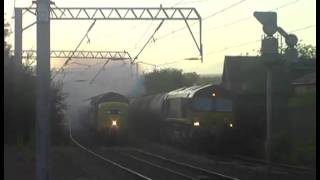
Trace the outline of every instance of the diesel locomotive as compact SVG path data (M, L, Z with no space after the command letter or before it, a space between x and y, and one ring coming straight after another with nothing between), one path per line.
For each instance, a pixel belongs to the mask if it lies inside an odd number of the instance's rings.
M89 111L89 118L91 121L98 140L101 141L113 142L118 141L126 137L127 133L128 123L127 124L128 118L128 106L129 102L128 98L118 93L112 92L102 94L91 98L90 105L91 103L91 107Z
M130 126L135 134L141 137L146 137L150 139L173 143L176 144L201 144L212 149L218 150L225 147L236 127L233 115L233 105L231 96L227 90L218 85L207 84L209 85L186 87L182 88L162 94L151 95L133 99L130 101L129 110L129 118Z

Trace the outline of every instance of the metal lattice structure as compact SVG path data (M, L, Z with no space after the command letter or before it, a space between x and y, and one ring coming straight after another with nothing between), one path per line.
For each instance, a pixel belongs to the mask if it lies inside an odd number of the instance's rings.
M202 20L199 14L195 8L168 8L156 7L144 8L140 7L132 8L75 8L72 7L68 8L50 8L50 20L86 20L90 19L95 20ZM37 15L36 8L20 8L25 12L32 13L30 14Z
M201 61L203 61L202 34L202 21L201 17L195 8L171 7L136 7L132 8L128 7L101 7L97 8L93 7L89 8L71 7L49 7L49 14L42 14L42 18L53 20L162 20L162 22L166 20L183 20L188 28L188 29L199 52L201 57ZM15 35L17 40L15 50L15 54L17 61L21 63L22 57L22 46L20 46L22 37L22 32L37 23L35 22L30 24L25 27L22 27L22 15L28 14L35 15L35 16L40 15L36 8L32 7L25 7L23 8L15 8L15 15L16 13L15 22ZM195 20L199 21L199 38L197 41L188 23L189 20ZM80 52L79 57L84 56L82 57L90 56L90 58L97 57L99 59L106 56L100 53L95 52L84 54ZM66 52L62 53L61 50L61 56L58 56L57 52L49 53L56 57L65 57Z
M73 52L75 51L59 50L51 50L50 53L50 58L67 58L71 57L77 59L102 59L107 60L105 59L116 60L129 60L131 61L132 59L129 53L125 51L79 51ZM33 58L37 56L37 52L34 50L23 50L22 53L22 57L25 58Z

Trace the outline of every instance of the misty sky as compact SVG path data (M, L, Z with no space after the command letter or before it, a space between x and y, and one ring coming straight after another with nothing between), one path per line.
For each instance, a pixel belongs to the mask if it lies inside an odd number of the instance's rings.
M149 44L140 55L138 60L155 64L161 64L173 62L178 62L160 67L173 67L182 69L187 72L194 71L201 74L222 73L223 61L225 55L244 55L248 53L250 55L255 55L260 46L260 42L258 41L263 33L261 24L253 17L253 11L265 11L276 9L278 16L278 25L288 32L293 31L303 43L316 45L316 0L246 0L235 6L220 13L214 14L241 0L168 0L164 1L152 0L55 0L57 7L159 7L161 3L163 7L195 7L203 19L203 34L204 62L196 61L186 61L181 59L193 57L198 57L199 53L187 28L177 33L171 33L176 30L187 25L182 21L165 21L155 36L156 41ZM89 33L90 43L84 42L78 50L117 50L121 51L126 50L134 57L139 51L152 34L161 21L97 21L91 32ZM51 50L74 50L92 22L93 21L51 21ZM23 49L36 49L36 27L34 26L23 33ZM15 22L11 18L13 14L14 0L4 0L6 18L12 26L10 27L14 30L13 23ZM31 5L31 0L16 0L16 7L27 7ZM35 17L26 15L23 20L23 27L35 21ZM63 61L59 60L52 60L52 67L59 67ZM196 38L198 35L198 25L191 26ZM13 45L13 33L10 40ZM169 33L165 38L160 38ZM195 22L190 21L191 24Z

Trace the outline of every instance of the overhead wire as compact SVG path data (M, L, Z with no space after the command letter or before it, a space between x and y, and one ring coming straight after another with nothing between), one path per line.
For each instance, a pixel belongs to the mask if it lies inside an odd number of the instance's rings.
M239 47L245 46L251 44L256 43L262 40L260 39L255 39L257 40L253 40L238 44L228 47L220 49L221 50L211 51L210 52L205 54L206 55L208 55L221 52L226 51L226 50L234 48ZM288 32L291 33L301 31L309 29L313 27L316 27L316 25L310 25L300 28L295 29Z
M69 62L74 55L75 52L79 50L78 49L81 45L84 40L85 39L86 39L88 34L91 30L95 24L96 22L96 20L94 20L94 21L90 26L81 40L76 47L74 51L72 51L71 55L70 55L62 66L58 71L52 78L53 80L57 75L58 73L59 75L59 72L63 71L64 67L68 65Z
M209 15L202 19L203 21L210 18L215 16L226 11L227 10L228 10L241 4L246 1L248 0L239 0L241 1L232 4L214 13L210 15Z
M241 18L228 23L222 24L224 25L217 26L207 29L207 31L212 30L216 30L222 28L223 28L239 23L250 19L254 17L252 16L248 16ZM283 8L287 7L298 2L300 0L294 0L296 1L292 1L288 3L286 3L282 5L269 10L270 11L276 11Z
M287 3L275 8L268 10L271 11L275 11L283 8L289 6L298 2L299 1L301 0L294 0L296 1L292 1Z
M243 0L239 1L228 6L218 11L203 18L202 17L202 21L204 21L217 15L226 11L227 10L228 10L236 6L237 6L246 1L247 0ZM179 32L183 30L188 27L183 26L185 27L182 27L178 29L171 31L171 32L157 38L155 39L157 40L165 38L175 33ZM190 24L190 26L192 26L198 23L195 23L197 22Z
M140 44L140 43L143 38L147 33L151 27L152 26L152 22L151 22L144 33L142 35L139 39L137 43L136 43L134 48L133 48L129 50L134 50L138 48L137 45ZM170 6L173 7L177 6L177 5L182 3L184 0L181 0L177 2L174 4Z
M100 73L102 72L102 69L103 71L105 67L110 61L110 59L108 59L99 70L96 74L90 81L89 83L92 84Z
M247 20L252 18L252 16L246 16L248 17L241 18L235 21L228 23L225 24L221 26L217 26L213 28L207 30L215 30L221 28L222 28L233 25L240 22ZM300 0L295 0L290 2L289 2L281 5L277 7L271 9L268 11L276 11L283 8L287 7L298 2ZM246 45L248 44L257 42L257 40L253 40L255 41L251 41L244 43L239 44L240 46L244 46L242 44ZM224 51L225 48L222 49L217 51L212 51L205 55L211 54L215 52L220 52ZM238 47L238 45L235 46Z
M241 18L225 24L218 26L216 26L206 30L206 31L213 30L214 30L227 27L244 21L248 20L252 18L252 16L248 16ZM301 0L296 0L283 4L280 6L271 9L268 11L276 11L278 10L286 7L296 3ZM164 35L155 39L158 40L163 39L180 31L181 31L187 27L183 27L172 31L171 32ZM239 4L239 3L243 3L240 1L236 3L229 6L221 10L220 9L221 13L228 9L226 9L226 8L230 9L231 8ZM197 23L194 23L189 26L191 26ZM208 17L207 15L206 19ZM212 14L213 15L216 13Z
M189 4L198 3L202 3L206 1L209 1L207 0L190 0L192 1L187 1L182 4Z
M248 16L241 18L231 22L218 26L213 27L206 30L207 31L215 30L223 28L239 23L253 18L253 16ZM296 0L292 1L288 3L283 4L280 6L276 7L272 9L267 10L270 11L277 11L281 9L289 6L296 3L301 0Z
M136 46L128 51L134 50L138 48L137 46L139 46L137 45L141 43L139 42L141 42L143 38L147 33L151 27L152 26L152 22L151 22L145 31L140 37L138 41L135 45Z
M315 25L310 25L305 27L299 28L288 32L290 33L302 31L308 29L315 27L317 26Z
M157 32L164 22L164 21L163 19L155 30L154 32L145 44L137 55L134 57L133 62L135 61L144 49L145 48L148 43L149 45L150 40L154 37L155 33Z
M170 7L174 7L182 3L184 0L181 0L177 2Z
M139 43L136 43L135 47L129 50L134 50L138 48L137 45L137 44L141 43L140 42L146 34L149 29L150 29L151 25L151 23L147 29L144 34L143 33L138 42ZM181 0L172 5L169 7L174 7L182 3L184 0Z
M247 0L241 0L237 2L232 4L231 5L224 8L214 13L207 16L203 19L201 20L206 20L219 14L240 4L246 1ZM158 38L154 38L154 41L165 38L166 37L173 34L186 28L187 27L183 27L179 29L171 32L172 33L165 34L165 35ZM174 6L178 5L178 4L182 3L183 0L182 0L178 2L173 5ZM148 44L151 39L152 38L150 38L148 42L144 45L146 46L146 44ZM191 26L197 23L194 23L189 26ZM142 52L140 50L140 53L138 55ZM154 36L150 36L152 37Z
M211 51L205 54L206 55L210 55L210 54L222 52L227 50L230 49L238 47L246 46L246 45L255 43L260 41L262 39L255 39L257 40L253 40L242 43L227 47L223 48L219 50L217 50Z

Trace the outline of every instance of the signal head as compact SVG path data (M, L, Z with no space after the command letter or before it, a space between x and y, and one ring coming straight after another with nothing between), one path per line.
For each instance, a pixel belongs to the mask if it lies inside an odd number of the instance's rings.
M257 11L253 13L255 17L263 26L263 30L268 36L272 36L275 32L276 33L278 28L277 23L277 13L275 12L257 12Z

